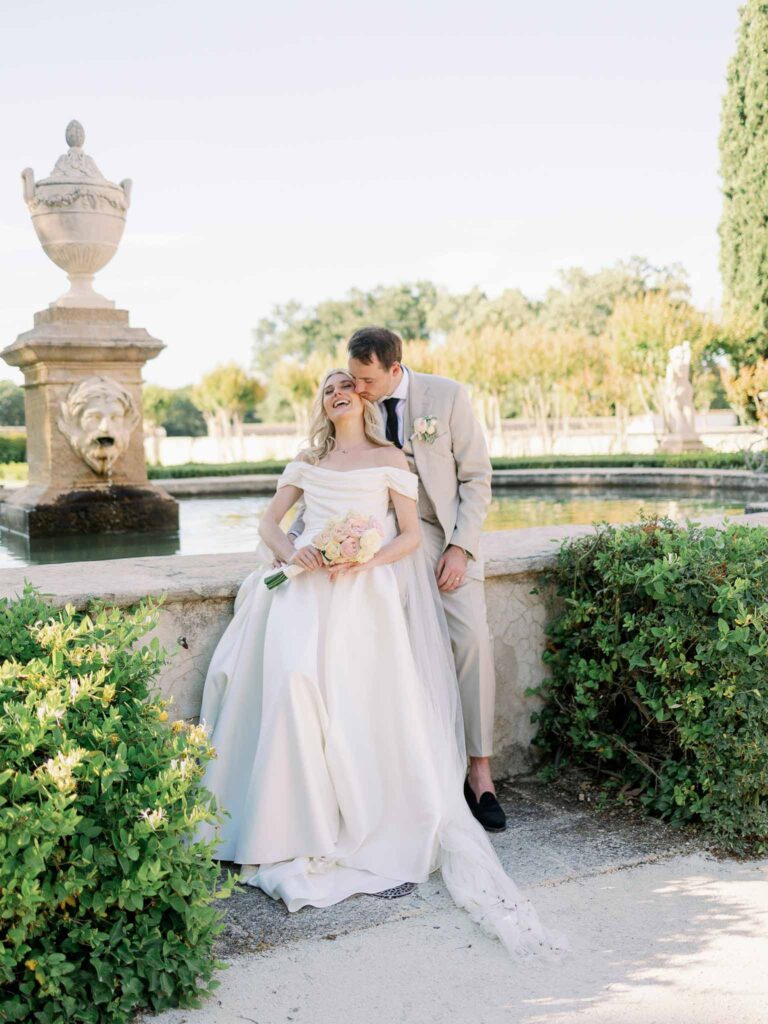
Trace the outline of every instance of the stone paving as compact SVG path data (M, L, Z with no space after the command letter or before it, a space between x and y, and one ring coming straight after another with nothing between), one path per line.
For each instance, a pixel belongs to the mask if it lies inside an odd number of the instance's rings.
M768 860L746 862L714 858L696 839L656 822L595 814L592 808L534 781L519 779L500 790L511 819L507 833L492 838L506 867L532 897L545 923L567 933L573 950L556 960L545 957L512 959L452 904L437 875L410 896L390 902L360 896L325 911L307 908L293 915L255 889L242 887L225 903L226 925L217 952L230 966L220 974L221 986L201 1008L138 1016L135 1024L278 1024L307 1021L318 1024L560 1024L765 1024L768 1001Z

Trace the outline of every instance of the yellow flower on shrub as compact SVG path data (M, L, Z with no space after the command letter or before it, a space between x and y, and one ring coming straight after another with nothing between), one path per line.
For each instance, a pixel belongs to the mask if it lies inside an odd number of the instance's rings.
M203 747L208 746L209 742L209 738L204 725L202 724L190 725L187 730L187 737L190 744Z
M50 758L37 770L37 774L47 774L49 778L61 792L68 792L75 788L76 782L72 770L77 767L88 752L82 748L77 748L66 754L60 751L55 758Z
M162 808L155 808L154 810L147 808L140 812L140 818L146 821L149 826L154 830L165 821L166 817L164 809Z
M48 605L28 584L21 599L0 599L0 708L13 709L0 717L0 775L14 792L6 808L6 839L12 839L13 855L0 858L0 920L18 920L19 892L35 894L24 902L24 925L4 930L2 1004L17 1021L64 1021L82 1009L81 992L103 992L83 1010L92 1024L130 1018L138 1010L161 1011L169 1006L169 993L155 982L157 922L173 910L174 928L163 933L163 973L174 980L172 998L184 1006L212 989L216 962L212 953L220 914L212 902L231 893L233 877L221 882L218 864L211 859L212 842L197 834L197 825L221 818L199 780L209 751L199 743L189 744L184 727L176 734L156 726L166 702L152 698L153 683L167 656L156 637L142 645L141 638L157 616L154 602L142 602L136 610L94 606L94 617ZM119 933L120 957L103 959ZM166 770L171 759L177 760L174 772Z

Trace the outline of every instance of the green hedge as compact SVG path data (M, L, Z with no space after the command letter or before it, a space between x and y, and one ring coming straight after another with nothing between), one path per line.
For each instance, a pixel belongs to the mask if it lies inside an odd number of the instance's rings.
M173 466L147 466L147 475L151 479L178 478L259 474L278 474L282 472L286 465L285 461L252 463L248 462L221 464L190 463Z
M697 453L634 455L580 456L500 458L491 459L494 469L590 468L640 467L745 469L743 453L722 453L706 451ZM285 461L266 461L223 464L210 464L190 463L174 466L149 466L147 471L151 479L281 473L285 466Z
M554 611L545 658L552 678L535 692L545 698L535 741L553 765L572 763L592 768L610 794L639 801L651 812L675 823L699 822L729 850L764 852L768 847L768 529L733 525L723 530L650 519L637 526L600 527L594 535L566 543L561 549L548 591Z
M167 656L154 638L148 645L139 642L156 622L156 606L146 601L133 610L94 607L92 616L50 606L28 585L20 599L0 602L0 882L0 1020L60 1024L71 1020L88 1024L127 1024L136 1010L194 1006L215 987L213 943L222 926L212 899L230 894L232 881L229 875L220 886L218 867L210 857L212 844L193 841L199 823L218 819L214 799L200 784L203 766L214 754L202 727L167 723L166 703L149 686Z
M26 459L26 437L23 435L0 435L0 463L13 463L24 462Z
M26 462L11 462L9 463L0 463L0 487L4 482L15 481L27 481L28 477L28 468Z
M590 467L599 468L629 468L633 467L646 468L702 468L745 469L745 461L743 452L723 453L708 450L699 452L639 454L547 456L508 458L493 458L492 462L494 469L522 469Z

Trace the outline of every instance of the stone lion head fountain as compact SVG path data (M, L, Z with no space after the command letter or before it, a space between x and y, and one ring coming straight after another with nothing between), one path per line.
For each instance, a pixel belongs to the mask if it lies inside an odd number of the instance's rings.
M70 389L65 400L60 403L60 412L57 424L59 430L64 434L73 450L100 476L110 476L117 459L127 450L132 432L141 418L129 392L113 379L99 376L92 376L81 381Z

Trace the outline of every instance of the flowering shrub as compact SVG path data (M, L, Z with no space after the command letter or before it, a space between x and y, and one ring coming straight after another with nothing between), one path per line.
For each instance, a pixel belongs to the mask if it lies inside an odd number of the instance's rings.
M212 899L230 894L232 878L220 882L210 843L194 842L197 824L218 819L214 799L200 784L203 767L214 753L201 727L167 723L167 702L150 693L150 684L167 656L156 641L138 643L156 622L156 607L149 600L130 610L94 606L90 615L48 606L29 585L20 599L0 604L0 1021L35 1021L39 1024L128 1022L137 1008L159 1009L194 1005L215 986L212 945L222 926Z
M599 527L595 535L564 544L551 577L554 611L545 658L553 677L537 690L547 702L537 717L540 728L535 742L557 762L570 761L593 768L620 799L637 799L651 811L673 822L701 822L727 849L760 852L768 850L768 529L733 524L722 530L650 519L635 527Z

